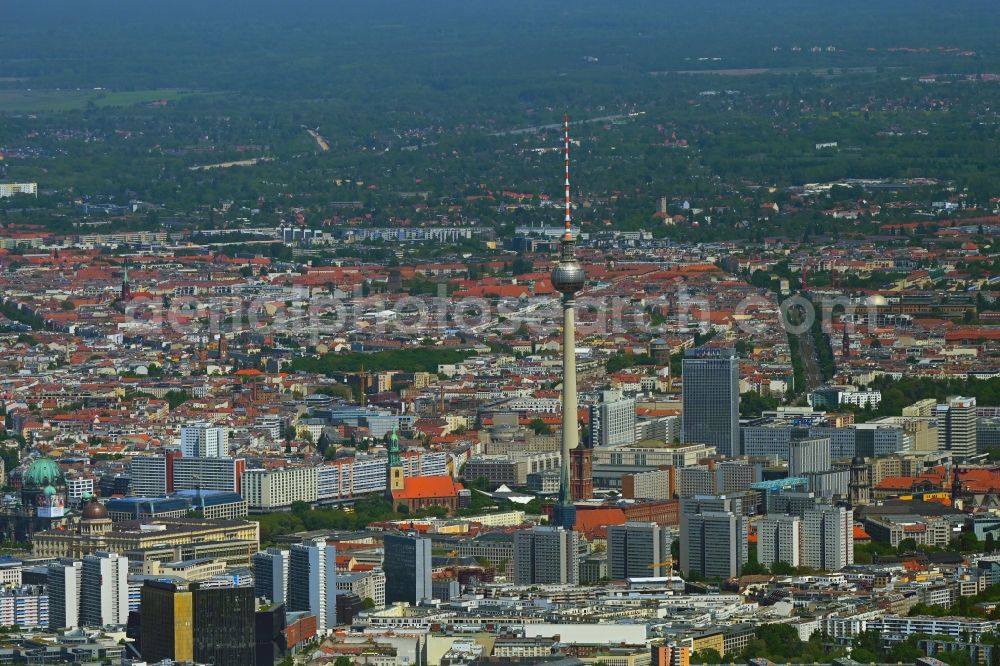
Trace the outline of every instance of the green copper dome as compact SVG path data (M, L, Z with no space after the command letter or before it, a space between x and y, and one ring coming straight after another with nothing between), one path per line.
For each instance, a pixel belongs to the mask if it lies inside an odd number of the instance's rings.
M30 488L43 488L46 486L55 485L62 481L62 474L60 469L56 462L49 458L43 457L31 463L24 475L23 480L24 486Z
M53 486L49 485L44 488L43 493L45 496L50 497L56 495L58 491L53 487Z

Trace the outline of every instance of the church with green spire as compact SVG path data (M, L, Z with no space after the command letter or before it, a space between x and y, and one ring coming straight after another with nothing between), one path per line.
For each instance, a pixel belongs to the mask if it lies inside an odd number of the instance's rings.
M388 446L388 476L387 493L391 501L394 493L399 493L405 489L405 476L400 453L399 436L394 428Z
M387 476L388 480L386 496L395 510L412 512L434 507L443 508L450 515L456 514L460 506L460 496L468 491L450 475L421 476L417 473L407 478L403 462L398 434L394 429L388 443Z
M132 296L132 292L128 272L129 264L127 258L124 262L124 272L120 295L120 301L126 302L130 300Z

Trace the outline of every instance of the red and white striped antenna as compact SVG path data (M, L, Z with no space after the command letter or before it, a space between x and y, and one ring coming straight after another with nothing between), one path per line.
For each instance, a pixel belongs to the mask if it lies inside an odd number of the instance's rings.
M572 226L571 213L570 186L570 161L569 152L570 148L569 131L569 118L568 113L564 115L564 146L565 168L565 227L564 240L572 240L571 224Z

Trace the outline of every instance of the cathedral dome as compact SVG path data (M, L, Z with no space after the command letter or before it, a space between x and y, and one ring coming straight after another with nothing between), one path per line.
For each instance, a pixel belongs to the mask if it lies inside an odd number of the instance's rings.
M26 488L43 488L47 486L58 485L62 480L62 473L57 463L50 458L44 457L33 461L26 471L23 478L23 483Z

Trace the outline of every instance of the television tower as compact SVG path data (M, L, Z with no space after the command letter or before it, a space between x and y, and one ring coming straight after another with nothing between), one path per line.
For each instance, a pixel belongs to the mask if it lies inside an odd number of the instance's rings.
M561 243L560 261L553 270L551 278L553 288L562 293L563 321L563 363L561 465L559 497L554 514L554 525L568 529L574 529L576 510L571 495L570 452L578 446L578 406L575 355L575 330L574 313L575 295L584 287L585 273L575 256L575 242L572 232L569 169L569 118L567 113L564 118L565 189L565 230Z

